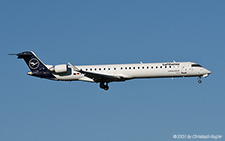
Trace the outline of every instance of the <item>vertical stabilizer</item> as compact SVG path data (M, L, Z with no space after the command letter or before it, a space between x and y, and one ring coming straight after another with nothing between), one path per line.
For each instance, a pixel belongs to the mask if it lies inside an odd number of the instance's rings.
M55 79L55 77L53 75L48 69L45 65L34 53L30 51L25 51L27 52L24 52L16 54L18 57L18 59L24 59L24 60L29 68L30 68L31 72L27 74L38 77L50 79Z

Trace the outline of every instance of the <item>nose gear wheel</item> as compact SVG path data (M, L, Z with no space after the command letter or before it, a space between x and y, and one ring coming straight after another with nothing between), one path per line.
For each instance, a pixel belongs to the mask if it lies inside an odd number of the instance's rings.
M199 84L203 83L202 82L201 78L203 77L199 76L198 81Z

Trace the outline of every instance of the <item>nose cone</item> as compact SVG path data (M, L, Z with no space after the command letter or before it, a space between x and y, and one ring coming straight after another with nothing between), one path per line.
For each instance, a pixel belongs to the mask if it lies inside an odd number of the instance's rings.
M211 74L212 72L211 71L206 69L207 74Z
M205 68L203 76L204 78L209 76L212 72L206 69Z

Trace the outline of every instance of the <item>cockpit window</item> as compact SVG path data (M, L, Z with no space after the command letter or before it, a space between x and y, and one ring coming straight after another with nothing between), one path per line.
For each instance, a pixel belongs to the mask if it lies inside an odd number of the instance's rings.
M192 67L203 67L201 65L197 64L192 64Z

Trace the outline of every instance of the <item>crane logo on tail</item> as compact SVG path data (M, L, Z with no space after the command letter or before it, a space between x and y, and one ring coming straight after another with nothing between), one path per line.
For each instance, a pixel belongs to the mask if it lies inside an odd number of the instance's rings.
M29 67L32 69L37 69L38 68L40 63L39 62L36 58L32 58L29 62Z

